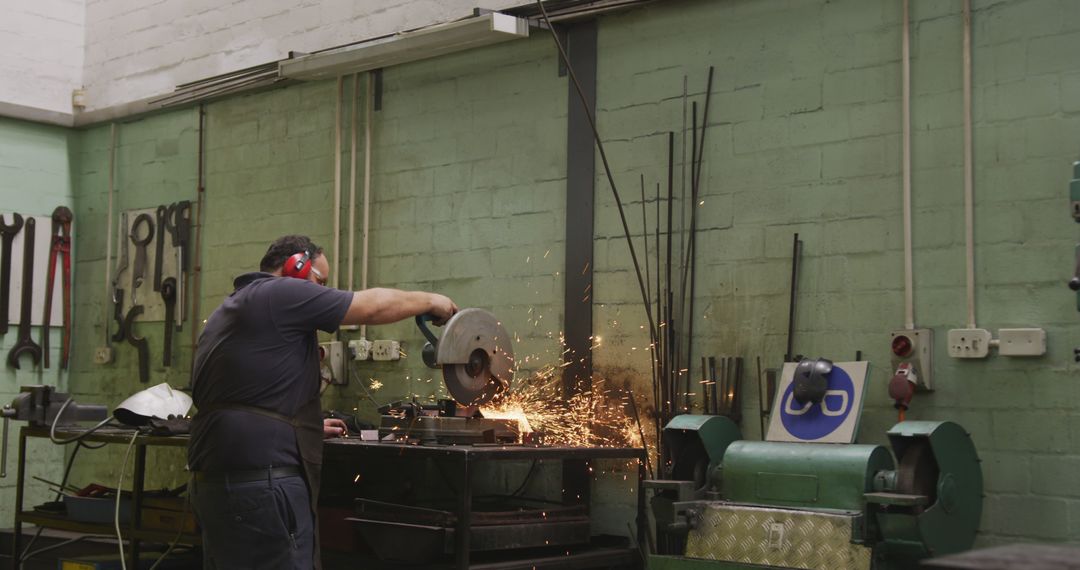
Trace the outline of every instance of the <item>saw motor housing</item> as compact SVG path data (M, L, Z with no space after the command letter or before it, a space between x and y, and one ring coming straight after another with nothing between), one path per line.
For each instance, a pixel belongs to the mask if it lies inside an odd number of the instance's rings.
M442 369L443 379L449 393L462 406L474 406L488 403L507 390L511 382L514 370L514 358L511 337L500 321L489 312L478 308L468 308L458 312L446 323L441 338L437 338L425 324L433 319L430 315L416 316L417 325L428 341L423 350L422 357L428 367Z

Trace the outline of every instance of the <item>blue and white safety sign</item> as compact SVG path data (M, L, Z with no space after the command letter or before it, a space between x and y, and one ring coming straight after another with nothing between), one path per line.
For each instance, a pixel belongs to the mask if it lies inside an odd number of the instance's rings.
M826 394L820 403L809 402L801 403L794 398L794 383L795 363L785 363L774 403L766 440L773 441L835 443L852 443L855 438L862 407L868 363L864 362L834 363L832 371L829 375Z

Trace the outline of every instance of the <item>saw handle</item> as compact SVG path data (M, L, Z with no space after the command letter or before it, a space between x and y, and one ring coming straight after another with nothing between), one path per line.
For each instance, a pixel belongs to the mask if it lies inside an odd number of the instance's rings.
M424 336L428 341L424 346L422 352L422 359L426 366L430 368L439 368L436 359L436 347L438 343L438 339L428 327L426 322L434 322L435 316L431 314L422 314L415 317L416 324Z
M433 314L422 314L415 317L416 324L426 339L433 345L437 345L438 339L426 325L427 322L434 322L436 318Z

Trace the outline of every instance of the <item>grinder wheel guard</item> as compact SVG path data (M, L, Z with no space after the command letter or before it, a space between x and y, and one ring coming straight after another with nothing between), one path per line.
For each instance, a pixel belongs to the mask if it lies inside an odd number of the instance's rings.
M509 387L514 368L514 357L510 335L494 315L487 311L477 308L469 308L458 312L447 323L436 347L436 362L442 369L444 382L450 394L458 403L466 406L487 404Z

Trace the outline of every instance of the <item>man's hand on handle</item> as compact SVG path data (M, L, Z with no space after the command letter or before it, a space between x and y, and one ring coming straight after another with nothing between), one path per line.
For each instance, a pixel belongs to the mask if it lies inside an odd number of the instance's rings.
M431 301L432 307L429 313L435 317L433 321L435 325L442 326L459 310L456 304L449 298L441 294L431 293Z
M343 420L334 418L327 418L323 420L323 427L324 439L328 439L342 437L347 433L347 426Z

